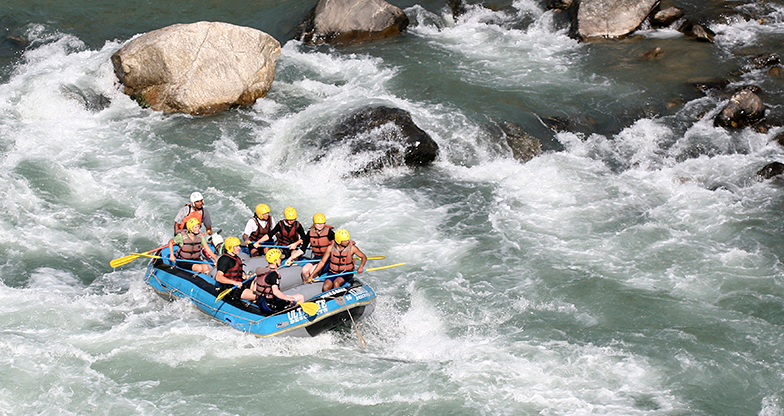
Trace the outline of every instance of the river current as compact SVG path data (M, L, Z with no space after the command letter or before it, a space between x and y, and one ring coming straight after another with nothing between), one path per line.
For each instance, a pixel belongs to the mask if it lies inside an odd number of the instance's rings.
M784 159L783 149L772 140L783 128L727 130L713 126L713 118L730 96L695 89L694 78L729 77L732 87L759 85L771 119L781 121L783 78L764 70L743 70L754 55L779 51L784 37L784 6L779 2L686 1L676 4L700 19L722 8L756 17L714 20L715 43L700 43L673 30L645 28L630 39L582 43L570 38L559 18L537 1L521 0L472 7L456 20L438 0L394 2L412 19L408 31L395 39L347 47L309 47L291 39L295 26L314 3L292 0L249 3L217 0L194 2L16 0L0 8L0 211L0 415L233 415L238 414L449 415L784 415L784 220L784 180L759 180L755 172L767 163ZM186 301L166 302L143 283L143 259L112 270L111 259L160 246L170 238L174 215L195 189L203 193L214 223L226 235L239 235L257 203L267 203L278 219L287 205L296 207L305 226L315 212L325 212L329 224L346 228L366 255L387 257L372 266L403 262L407 265L361 275L378 293L376 312L358 327L369 348L361 349L354 329L346 327L308 339L252 337L211 320ZM253 106L208 117L165 115L142 108L122 93L109 57L133 36L168 25L202 20L221 21L258 28L276 37L283 46L271 91ZM350 112L376 103L404 109L440 145L440 155L432 166L417 169L397 168L366 176L349 175L373 156L335 148L319 159L316 142ZM545 152L525 164L514 159L497 126L510 121L544 142ZM571 127L556 133L543 123L547 118L572 119ZM657 45L665 51L659 60L645 61L640 56Z

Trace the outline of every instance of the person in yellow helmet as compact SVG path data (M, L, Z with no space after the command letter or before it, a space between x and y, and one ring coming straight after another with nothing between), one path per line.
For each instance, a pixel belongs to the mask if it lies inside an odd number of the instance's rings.
M308 256L313 259L322 257L335 239L335 234L333 230L333 226L326 224L326 216L322 213L316 213L313 217L313 224L308 231L308 237L312 255ZM308 277L315 266L313 263L307 263L303 265L302 272L303 282Z
M328 270L329 274L325 275L324 282L322 286L322 293L333 288L342 286L346 282L351 283L353 280L353 274L333 277L328 276L346 272L354 271L354 256L358 256L361 260L361 263L357 270L357 273L362 273L368 257L357 247L354 241L350 240L350 233L345 229L338 229L335 233L335 239L319 262L304 280L308 282L312 281L323 270ZM328 263L329 267L325 267Z
M308 231L308 238L311 250L314 258L318 257L321 258L335 238L335 234L333 230L333 226L326 224L326 216L322 213L316 213L313 217L313 224Z
M260 240L271 231L272 225L274 222L270 214L270 209L268 205L264 204L258 204L255 209L254 216L247 222L241 239L249 246L251 258L266 253L260 249L252 244Z
M239 256L241 245L239 238L230 235L224 242L225 253L217 260L217 270L215 280L221 285L220 290L222 291L233 287L242 288L244 290L235 290L231 292L229 296L254 301L255 297L254 293L250 290L250 282L243 288L243 281L245 277L243 270L243 264L242 260Z
M293 305L294 302L304 302L304 297L302 294L286 295L280 289L280 284L281 278L278 272L281 262L282 251L276 248L269 249L265 256L268 263L268 272L264 275L257 274L252 286L256 299L257 306L266 314L272 314L282 310Z
M258 249L263 242L270 240L275 237L275 245L282 246L288 246L288 248L282 250L282 257L289 257L288 265L294 259L305 252L298 247L306 247L308 243L308 237L302 226L297 220L297 210L293 207L289 206L284 211L284 219L278 222L272 230L265 236L260 239L254 246Z
M193 271L197 273L208 273L210 268L207 264L200 263L203 254L214 261L217 261L217 257L210 248L205 236L200 233L201 224L197 218L191 218L186 223L186 227L171 239L168 244L170 261L178 267L184 269ZM174 244L178 245L178 251L174 251Z

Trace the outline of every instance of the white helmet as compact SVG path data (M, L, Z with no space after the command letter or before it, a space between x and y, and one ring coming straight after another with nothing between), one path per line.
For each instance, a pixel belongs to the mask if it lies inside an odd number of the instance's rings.
M217 234L213 234L211 238L213 245L218 246L218 245L223 243L224 241L224 240L221 235Z
M194 202L200 201L204 199L202 194L200 192L196 191L197 192L193 192L190 196L190 199L191 203L196 203Z

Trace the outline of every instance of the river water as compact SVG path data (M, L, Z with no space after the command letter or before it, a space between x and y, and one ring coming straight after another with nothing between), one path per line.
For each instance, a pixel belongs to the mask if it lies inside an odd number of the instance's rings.
M782 129L726 131L713 126L712 118L730 96L698 91L690 81L699 77L726 77L760 53L778 52L784 36L784 6L777 2L683 1L680 5L695 17L724 8L756 16L752 21L729 18L711 24L716 43L698 43L670 30L644 30L632 40L581 43L571 39L557 17L533 0L520 0L473 9L454 22L439 1L397 3L412 20L408 32L395 39L351 47L306 47L291 39L294 27L314 3L295 0L251 3L213 0L194 2L15 0L0 7L0 194L0 415L217 415L252 414L437 415L784 415L784 224L784 182L756 180L755 172L766 163L784 159L781 148L771 141ZM407 262L404 266L361 275L378 293L377 311L358 328L369 347L363 351L352 328L342 328L311 339L255 338L211 320L186 301L166 302L142 282L145 264L141 259L113 271L108 262L129 253L158 247L169 239L174 215L194 189L202 192L215 225L226 236L240 234L256 203L267 203L279 219L285 206L296 206L305 225L314 212L324 212L330 224L347 228L366 255L387 257L373 265ZM253 106L202 119L143 110L121 93L109 57L134 35L172 24L203 20L223 21L265 30L284 45L271 92ZM318 140L350 112L375 103L405 109L440 146L440 157L430 168L394 169L362 177L348 176L371 157L333 148L316 162ZM504 122L516 123L543 142L546 152L525 164L514 160L497 127ZM782 113L782 78L754 69L733 78L729 89L746 84L760 85L771 119ZM552 117L572 120L571 127L556 134L540 121ZM646 62L639 57L657 45L665 51L660 59Z

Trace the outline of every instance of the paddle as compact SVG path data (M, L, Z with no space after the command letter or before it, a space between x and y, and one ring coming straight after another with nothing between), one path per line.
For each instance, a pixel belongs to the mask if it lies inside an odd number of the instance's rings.
M358 273L358 271L354 270L356 271L351 271L334 274L326 274L321 276L317 279L311 280L314 282L319 281L323 281L327 278L335 277ZM407 264L405 262L401 263L367 269L364 271L367 272L385 269L401 266Z
M201 264L214 265L212 264L214 263L195 260L180 259L176 259L177 262L185 262L192 263ZM139 256L141 256L156 259L161 259L161 257L156 255L152 255L144 253L132 253Z
M310 263L318 262L322 259L307 259L303 260L296 260L291 263L295 264L299 264ZM385 259L385 256L375 256L371 257L368 257L368 260L378 260ZM356 257L355 256L354 261L361 260L360 258Z
M275 245L270 245L260 244L258 248L266 247L269 248L279 248L290 249L290 247L289 246ZM259 242L255 242L248 245L241 245L242 247L246 247L248 248Z
M241 287L246 283L254 278L255 278L255 274L242 282L242 285L238 286L234 286L230 288L223 290L216 298L215 302L217 302L221 300L232 291L237 287Z
M307 315L312 316L316 315L319 309L319 305L317 303L313 302L297 302L297 303L303 310Z
M110 262L110 267L115 268L127 264L136 259L140 257L144 256L144 254L138 253L132 253L130 255L115 259ZM146 251L145 254L153 252L167 247L166 245L150 250Z

